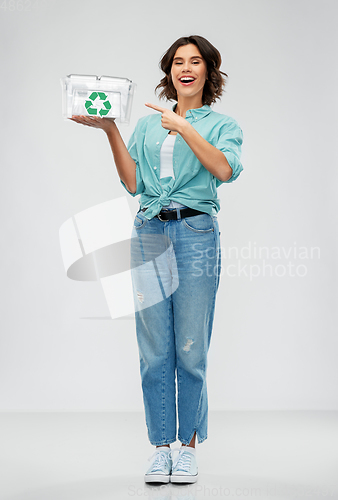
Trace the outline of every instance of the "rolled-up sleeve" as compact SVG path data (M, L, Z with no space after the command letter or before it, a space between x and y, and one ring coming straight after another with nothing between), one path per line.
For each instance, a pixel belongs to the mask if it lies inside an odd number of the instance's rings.
M144 192L145 188L141 173L139 161L139 153L138 148L141 146L138 142L138 135L140 127L140 120L139 120L129 140L127 148L131 157L135 161L136 167L136 192L134 193L130 192L127 188L123 181L120 179L121 183L126 190L130 195L134 197Z
M232 182L237 179L243 169L240 159L241 155L241 148L243 140L243 133L237 122L233 119L231 122L224 125L221 128L217 144L216 145L217 149L223 152L232 170L232 174L230 178L226 181L222 181L216 178L216 187L217 187L224 183L228 183Z

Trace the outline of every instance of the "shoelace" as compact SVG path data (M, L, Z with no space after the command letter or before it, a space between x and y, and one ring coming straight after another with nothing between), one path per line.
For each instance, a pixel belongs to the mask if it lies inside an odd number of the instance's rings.
M174 470L177 465L177 470L183 471L185 472L189 472L191 463L191 454L187 453L184 452L188 451L184 448L175 448L171 450L172 452L177 451L179 451L179 454L176 458L173 463L172 469Z
M155 455L156 457L152 466L152 472L159 471L161 470L163 466L167 463L170 466L169 462L168 457L172 458L172 453L171 451L167 453L163 451L155 451L147 460L151 460Z

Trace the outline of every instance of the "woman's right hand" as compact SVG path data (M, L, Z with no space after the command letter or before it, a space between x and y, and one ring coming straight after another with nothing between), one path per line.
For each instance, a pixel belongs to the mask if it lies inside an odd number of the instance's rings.
M114 127L115 127L115 120L113 119L104 118L91 116L77 115L73 115L72 118L68 118L71 120L77 123L78 123L89 126L102 129L103 130L107 133Z

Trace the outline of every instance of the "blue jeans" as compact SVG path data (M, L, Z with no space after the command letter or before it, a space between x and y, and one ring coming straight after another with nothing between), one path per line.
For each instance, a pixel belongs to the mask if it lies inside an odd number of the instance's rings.
M210 343L214 315L216 294L219 284L221 264L220 236L217 216L202 214L176 220L162 221L155 217L149 221L140 210L135 216L131 242L131 270L135 308L136 331L139 352L140 368L146 422L150 443L157 446L175 442L177 429L176 416L176 370L177 372L177 387L178 439L184 444L189 444L195 432L199 443L203 442L207 437L208 417L208 404L206 374L207 364L207 355Z

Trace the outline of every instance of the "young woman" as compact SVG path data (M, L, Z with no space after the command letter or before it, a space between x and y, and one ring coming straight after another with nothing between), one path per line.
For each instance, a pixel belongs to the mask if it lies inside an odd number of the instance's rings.
M222 95L227 75L220 71L221 59L220 53L211 43L200 35L179 38L165 53L160 63L164 76L156 89L161 89L160 98L177 101L171 110L147 103L145 104L157 112L140 118L126 148L114 121L95 117L72 117L75 122L103 129L108 137L119 176L123 185L132 196L140 195L140 208L135 217L131 243L131 262L135 309L136 328L145 414L149 440L156 448L152 456L153 460L145 475L145 482L196 482L198 474L195 445L196 435L200 444L207 438L208 418L208 406L206 377L207 357L211 337L217 291L220 277L221 261L220 235L217 217L220 206L216 187L235 180L243 169L240 158L243 134L238 124L233 118L213 111L210 106ZM170 444L176 441L176 406L178 414L178 438L182 444L174 461ZM177 404L176 399L176 374L177 378Z

